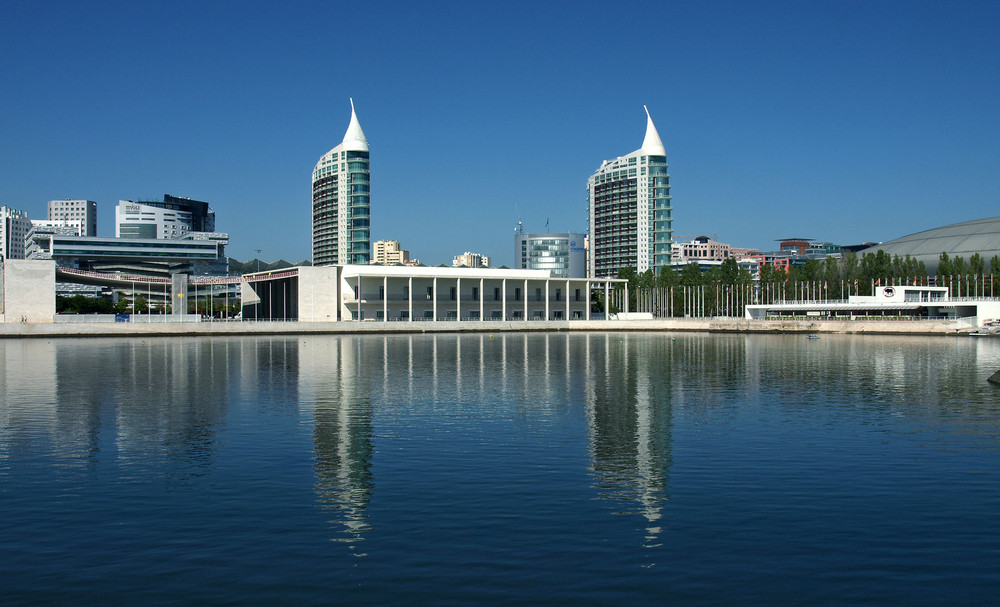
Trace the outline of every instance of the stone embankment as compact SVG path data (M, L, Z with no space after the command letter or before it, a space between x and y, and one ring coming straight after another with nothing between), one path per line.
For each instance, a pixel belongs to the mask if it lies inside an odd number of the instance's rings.
M722 318L693 319L535 321L343 322L174 322L161 324L153 323L77 323L61 322L53 324L9 323L0 324L0 338L18 338L148 336L280 335L285 334L344 334L457 332L484 333L535 331L571 332L634 331L750 333L903 334L926 335L946 335L967 334L976 329L971 323L952 320L907 321L897 320L888 321L754 320Z

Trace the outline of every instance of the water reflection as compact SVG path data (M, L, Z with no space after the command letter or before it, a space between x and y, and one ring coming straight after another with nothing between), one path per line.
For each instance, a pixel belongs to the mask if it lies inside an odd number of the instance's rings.
M302 339L299 343L302 365L299 381L299 390L302 406L312 409L316 484L315 489L321 506L337 514L331 523L343 527L334 540L345 542L354 551L370 529L367 510L373 487L371 468L373 433L371 390L371 375L376 371L381 375L389 359L373 340L332 337L316 339ZM364 552L355 552L359 556L364 556Z
M124 468L158 469L174 480L205 473L213 466L217 437L229 408L247 395L254 400L271 392L296 400L294 386L287 383L287 377L297 377L297 349L289 349L284 341L246 339L171 339L7 340L0 343L0 356L4 358L0 436L0 458L16 445L21 434L34 445L41 443L62 468L92 467L103 460Z
M672 352L669 338L652 339L628 334L615 335L605 334L585 337L587 392L587 415L594 484L602 499L613 500L619 504L619 514L640 515L645 519L645 547L659 546L662 512L669 497L668 488L671 459L672 391Z
M309 459L305 494L322 508L335 538L361 556L360 543L374 535L375 470L399 470L403 464L388 459L413 456L417 474L427 461L461 470L461 462L441 462L405 439L418 431L434 439L439 428L460 439L481 431L466 447L484 470L505 465L511 442L558 440L570 434L582 452L571 464L589 475L580 502L595 496L619 515L635 520L648 549L662 544L672 486L676 494L675 439L702 423L738 427L753 411L815 421L851 413L861 425L899 431L900 416L922 430L943 428L951 435L983 435L995 448L1000 442L1000 393L984 379L1000 367L1000 340L936 337L823 336L818 340L782 335L551 334L346 336L56 340L0 340L0 479L9 474L17 461L49 459L58 470L90 470L100 463L113 462L116 472L137 477L143 472L183 484L230 464L219 451L239 439L248 443L276 438L261 427L272 410L286 420L293 414L297 441L284 457ZM400 446L377 467L376 446ZM572 436L575 421L587 432Z

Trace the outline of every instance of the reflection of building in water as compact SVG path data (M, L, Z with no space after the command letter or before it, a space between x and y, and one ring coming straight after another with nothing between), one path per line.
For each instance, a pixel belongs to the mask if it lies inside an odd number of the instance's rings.
M55 374L54 346L52 341L31 339L2 339L0 343L0 461L6 459L15 444L21 442L29 444L35 441L24 436L29 432L41 430L58 434L61 427L57 406L55 387L52 379ZM53 444L63 444L58 435L51 438ZM66 441L72 441L72 436L65 436Z
M316 492L320 505L338 513L334 522L344 526L340 536L334 539L353 545L363 539L370 526L366 510L372 491L371 459L372 455L372 409L368 371L382 373L385 353L382 338L368 339L329 337L301 339L299 343L302 350L299 383L300 402L305 407L312 406L314 419L313 435L315 455Z
M646 547L656 545L661 529L662 508L669 497L667 489L671 455L672 406L671 401L671 353L668 339L652 340L645 336L633 342L628 334L586 335L588 358L586 364L588 383L586 398L591 453L595 485L603 499L619 501L621 514L639 514L646 519Z
M294 359L248 346L258 341L251 338L215 339L158 338L127 340L22 340L1 342L0 416L27 416L24 421L11 418L1 425L15 433L27 428L34 432L44 429L45 436L34 440L51 446L52 455L68 466L96 465L99 461L116 461L119 465L152 468L167 460L174 463L170 468L196 474L211 466L216 440L215 436L230 403L233 389L238 387L241 371L260 381L265 381L266 366L280 369L282 374L297 376ZM266 380L275 385L279 379L272 377ZM290 353L297 357L297 345Z

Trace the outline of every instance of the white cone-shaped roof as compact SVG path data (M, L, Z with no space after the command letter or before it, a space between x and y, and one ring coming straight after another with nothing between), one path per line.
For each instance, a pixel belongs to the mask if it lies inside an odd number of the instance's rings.
M649 155L666 156L666 151L649 113L648 108L644 105L644 109L647 115L647 126L645 135L641 150L644 154Z
M345 151L358 151L369 152L369 145L362 129L356 115L352 98L350 99L352 111L349 126L345 134L342 144Z

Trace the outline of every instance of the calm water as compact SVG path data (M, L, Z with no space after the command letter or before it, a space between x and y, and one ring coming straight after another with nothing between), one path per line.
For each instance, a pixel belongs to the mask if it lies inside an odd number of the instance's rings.
M995 604L1000 596L1000 392L984 381L1000 364L1000 340L857 336L722 336L626 334L0 340L0 602L7 604L70 603L386 603L927 604Z

